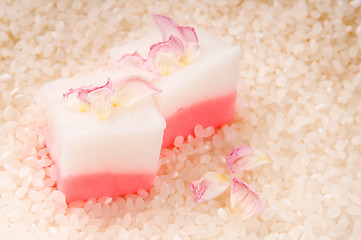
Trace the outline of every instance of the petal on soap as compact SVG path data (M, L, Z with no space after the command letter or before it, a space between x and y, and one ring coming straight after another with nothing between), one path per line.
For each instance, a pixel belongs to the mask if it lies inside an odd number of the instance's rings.
M108 82L103 86L89 93L89 97L91 105L91 109L93 113L99 120L103 120L107 119L111 112L111 101L110 103L111 98L114 93L113 85L109 78Z
M240 214L241 219L245 219L250 217L255 214L263 210L262 204L259 195L256 193L244 182L235 178L233 178L231 190L230 202L231 204L232 211L237 214Z
M184 49L182 43L175 37L172 34L167 41L158 43L151 46L149 52L148 57L152 62L155 67L161 75L167 75L175 71L177 67L179 60L183 53Z
M68 105L69 105L79 112L86 112L90 107L93 112L97 114L103 112L101 109L101 104L106 104L105 99L109 98L114 91L112 87L112 82L108 79L107 84L100 86L92 85L84 86L77 88L71 89L66 93L62 94ZM102 115L104 114L99 114Z
M179 61L181 65L186 65L190 62L194 60L200 53L197 35L194 28L187 26L181 26L171 18L166 16L162 15L153 14L152 16L162 34L164 41L168 39L170 35L172 35L179 39L182 43L184 47L184 52Z
M132 74L138 74L146 77L147 78L152 79L156 78L160 75L149 60L143 58L138 52L135 52L131 54L126 54L121 57L117 62L117 64L116 68L120 70L126 71Z
M163 91L156 86L151 82L143 78L144 77L134 75L118 81L115 81L114 86L115 84L115 92L112 97L111 102L114 107L126 107L126 108L130 107L141 100L143 98L150 95L161 93Z
M238 172L249 170L266 163L270 162L269 158L263 153L262 152L257 150L253 150L251 147L245 146L239 146L232 151L230 155L226 158L226 162L228 170L232 173L240 173Z
M204 174L202 178L196 181L192 182L190 186L192 191L195 195L195 202L204 202L214 198L218 196L226 190L230 185L224 174L220 174L216 172L208 172Z

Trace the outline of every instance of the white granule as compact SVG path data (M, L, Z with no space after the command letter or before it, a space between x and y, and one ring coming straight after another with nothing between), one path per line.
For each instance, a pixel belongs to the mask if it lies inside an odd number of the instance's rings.
M205 0L176 3L172 1L72 1L60 0L55 2L25 1L1 1L0 6L0 222L0 239L25 239L30 236L35 239L237 239L359 239L361 232L361 147L361 57L361 1L241 1L235 0L214 2ZM59 78L85 74L110 64L109 49L142 37L156 30L150 13L168 14L183 25L198 25L225 41L241 48L239 91L234 121L218 129L196 126L195 137L176 137L174 149L162 150L161 167L150 192L142 190L124 197L93 199L66 204L64 194L56 189L57 172L48 155L43 136L39 134L43 116L37 112L34 102L37 90L42 84ZM263 150L271 159L272 163L239 175L260 194L265 211L243 221L230 211L228 194L205 203L194 203L194 196L189 188L190 182L198 179L207 171L226 171L225 158L233 148L245 144Z

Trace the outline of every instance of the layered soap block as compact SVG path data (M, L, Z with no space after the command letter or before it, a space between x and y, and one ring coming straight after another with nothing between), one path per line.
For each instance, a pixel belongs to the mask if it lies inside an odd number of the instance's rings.
M199 55L189 62L187 62L169 74L162 74L152 80L163 92L161 94L153 96L156 104L159 110L165 119L167 124L164 135L163 143L162 147L171 147L176 136L186 136L193 133L195 126L199 124L205 127L211 126L218 127L232 120L234 113L235 105L237 94L237 82L239 74L239 63L240 51L238 47L233 46L223 43L209 33L196 27L195 31L199 42ZM115 60L119 60L125 54L135 52L145 58L149 55L149 47L162 40L161 35L157 33L148 36L123 46L117 47L110 50L111 57Z
M120 80L120 85L129 83L129 77L119 71L93 73L82 77L62 79L45 84L39 91L38 102L41 106L46 116L46 124L44 131L46 141L51 157L55 162L58 176L57 187L65 194L67 202L88 199L93 197L116 196L135 192L139 189L148 189L152 186L159 164L159 157L165 126L165 121L157 109L151 96L136 97L137 101L123 102L124 107L116 107L115 104L123 104L112 102L111 112L104 112L101 104L109 104L105 95L98 94L96 100L89 105L94 104L97 114L87 108L84 96L92 91L101 91L110 90L111 96L118 94L112 90L115 85L113 81L111 86L110 80ZM74 103L70 101L69 93L83 100ZM122 99L131 91L132 87L120 93ZM143 83L141 79L135 78L135 82Z

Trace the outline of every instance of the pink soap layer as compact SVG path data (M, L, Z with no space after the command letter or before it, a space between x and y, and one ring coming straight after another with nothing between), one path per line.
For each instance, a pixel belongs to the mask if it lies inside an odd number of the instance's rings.
M66 201L69 202L80 200L85 200L89 199L93 197L98 198L106 196L111 197L123 195L130 193L136 193L138 189L149 190L153 183L156 173L124 173L120 174L114 173L108 173L104 172L102 173L74 176L64 178L57 181L58 189L64 193L66 197Z
M235 104L237 95L236 91L232 92L232 93L218 97L209 99L195 104L188 107L179 109L176 113L166 118L166 123L167 125L164 134L162 147L169 147L173 146L174 139L178 136L182 136L185 137L189 135L194 133L194 127L199 124L205 127L211 126L218 127L232 120L234 115L235 108Z
M95 197L95 198L106 197L111 197L123 195L131 193L136 193L138 189L148 190L152 187L156 172L136 173L117 173L105 172L73 176L62 178L58 166L56 166L58 178L57 181L57 188L64 193L67 203L80 200L86 200ZM56 164L59 164L58 157L55 152L56 148L54 138L48 129L44 126L43 132L45 139L46 145L49 151L51 157Z

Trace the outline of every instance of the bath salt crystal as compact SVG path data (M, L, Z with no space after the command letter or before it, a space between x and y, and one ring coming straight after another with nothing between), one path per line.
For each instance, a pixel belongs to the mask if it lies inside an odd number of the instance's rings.
M228 127L229 126L225 126L224 125L223 130L225 134L226 139L229 141L231 141L235 139L236 137L236 135L232 128Z
M279 234L277 233L272 233L268 235L263 239L268 240L273 240L280 239L279 236Z
M45 198L44 194L41 193L41 192L33 190L31 190L28 194L29 198L33 201L38 202L44 200Z
M174 141L174 146L176 147L180 147L181 145L182 143L183 145L184 137L182 136L177 136Z
M194 129L195 135L195 136L200 137L201 137L202 139L204 130L202 126L203 125L196 125Z
M61 191L57 190L53 190L50 195L51 195L51 196L54 200L56 203L61 204L65 204L65 196Z
M183 194L185 190L185 187L183 181L181 179L177 179L175 183L176 191L181 194Z
M132 213L128 212L124 215L122 225L124 228L127 228L131 222L131 214Z
M361 214L361 207L353 206L351 204L351 206L347 208L347 214L353 216L360 216Z
M140 197L137 197L136 201L135 202L135 206L137 210L143 210L145 208L145 204L144 200Z
M223 208L219 208L218 210L217 208L217 214L221 219L226 221L228 220L228 216L226 212Z
M212 158L209 154L205 154L201 156L200 159L200 163L203 164L209 162Z
M356 146L361 144L361 136L359 135L352 137L351 141L353 145L357 145Z
M0 189L12 190L16 189L17 186L12 179L8 178L0 178Z
M143 189L139 189L137 192L138 196L142 198L144 200L148 198L149 197L149 193Z
M327 216L332 219L333 219L337 218L340 214L341 211L339 207L336 207L332 208L327 211Z
M202 214L198 215L195 219L195 224L202 225L208 223L211 219L209 215L207 214Z

